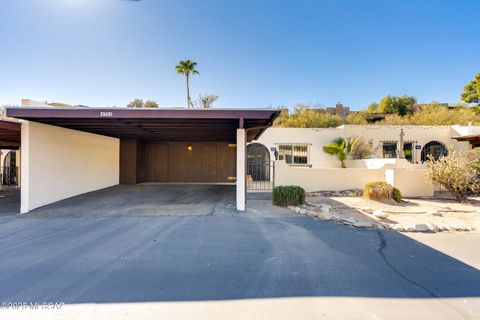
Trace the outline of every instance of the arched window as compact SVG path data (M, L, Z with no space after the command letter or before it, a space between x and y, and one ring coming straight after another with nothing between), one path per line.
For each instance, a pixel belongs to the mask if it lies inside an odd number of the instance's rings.
M436 141L430 141L422 148L421 155L421 161L422 163L428 160L429 156L434 157L432 158L436 160L443 156L447 156L448 155L448 151L444 144L440 142Z
M267 148L263 145L259 143L254 143L247 146L247 175L251 176L253 181L270 181L270 154Z

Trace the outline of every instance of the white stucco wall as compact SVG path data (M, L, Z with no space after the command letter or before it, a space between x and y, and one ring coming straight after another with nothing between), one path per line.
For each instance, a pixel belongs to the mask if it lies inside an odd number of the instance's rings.
M399 189L404 197L430 197L434 195L434 186L426 182L425 170L413 170L397 168L393 169L386 169L386 181L395 187Z
M21 212L24 213L44 205L77 195L115 185L119 183L119 140L114 138L32 122L22 122L21 163L22 167Z
M342 135L343 129L339 128L269 128L262 134L257 142L266 146L271 154L271 159L274 160L274 156L271 150L272 146L278 148L278 144L289 143L305 143L309 144L309 163L314 167L339 167L338 161L333 157L323 151L323 146L329 143Z
M344 169L340 168L315 168L295 167L287 165L284 161L275 161L275 186L290 185L295 185L303 187L307 192L320 191L340 191L350 189L363 189L367 183L377 181L385 181L398 188L404 197L412 197L433 196L434 191L434 187L430 184L426 182L425 174L425 170L420 169L416 169L414 165L409 164L408 169L402 164L387 164L383 167L370 168L360 167L352 167Z
M354 168L349 168L345 169L339 168L316 168L294 167L288 165L283 161L275 161L275 186L290 185L295 185L303 187L307 192L320 191L339 191L357 188L362 190L366 183L374 181L385 181L385 172L384 168L378 169Z
M422 148L430 141L437 141L442 143L448 148L459 151L467 151L469 148L469 142L458 142L451 137L462 135L469 133L480 132L480 127L452 126L435 126L393 125L389 126L373 125L347 125L336 128L268 128L256 142L263 144L270 150L273 146L278 148L278 144L287 143L305 143L309 144L309 163L312 167L323 168L327 167L335 168L340 166L335 157L329 155L323 152L323 146L340 137L361 137L367 141L372 139L374 147L378 147L377 154L379 158L383 158L382 149L382 141L398 141L401 129L405 132L404 141L413 141ZM416 161L420 162L421 148L414 151ZM271 151L271 159L275 159Z

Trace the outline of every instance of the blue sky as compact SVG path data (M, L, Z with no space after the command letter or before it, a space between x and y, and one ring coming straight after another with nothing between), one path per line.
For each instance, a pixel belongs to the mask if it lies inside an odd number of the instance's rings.
M216 107L263 107L301 103L317 103L330 106L339 100L355 109L362 108L388 94L398 95L405 94L414 95L422 102L436 101L457 102L464 85L480 71L480 24L478 20L480 1L476 0L258 0L216 1L212 0L138 1L106 0L2 0L0 6L0 104L19 104L21 98L83 104L94 106L124 106L133 98L154 99L162 106L183 106L186 100L184 78L175 73L174 67L180 59L191 59L197 62L201 75L192 79L191 94L195 97L201 92L221 95Z

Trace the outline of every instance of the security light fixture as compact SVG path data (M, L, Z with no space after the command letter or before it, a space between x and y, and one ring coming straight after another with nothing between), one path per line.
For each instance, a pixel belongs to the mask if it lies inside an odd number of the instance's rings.
M193 148L191 144L191 143L188 143L187 147L187 151L190 152L194 151L193 150Z

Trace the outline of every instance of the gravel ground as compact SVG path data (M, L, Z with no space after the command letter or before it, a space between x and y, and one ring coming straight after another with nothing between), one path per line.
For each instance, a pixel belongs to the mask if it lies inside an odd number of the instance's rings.
M477 233L480 229L480 198L473 198L469 204L458 203L453 200L443 199L404 199L401 203L397 203L392 200L383 202L368 200L361 197L334 197L308 196L307 203L318 205L324 203L330 205L333 213L346 218L351 217L357 220L362 220L374 223L381 222L395 228L413 228L419 224L424 224L431 227L433 226L449 228L453 231L456 229L473 229ZM378 219L371 214L375 210L380 210L389 214L388 219Z

